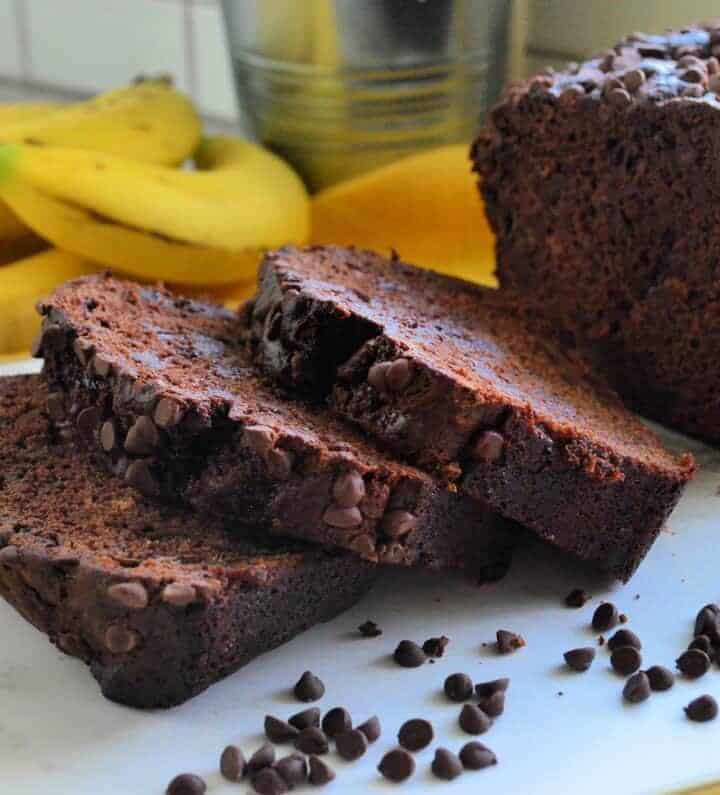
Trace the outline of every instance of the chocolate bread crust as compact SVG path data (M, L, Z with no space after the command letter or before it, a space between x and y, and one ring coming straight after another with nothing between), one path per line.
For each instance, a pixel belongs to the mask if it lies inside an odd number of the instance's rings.
M507 517L520 522L563 549L599 565L625 581L631 576L677 501L695 467L689 455L677 460L663 449L653 434L625 410L615 394L589 372L581 359L564 354L547 326L525 317L516 297L431 273L366 252L325 246L301 250L288 248L267 255L261 268L257 297L244 311L260 366L274 379L308 391L316 401L327 399L335 413L358 424L396 454L459 483L460 491L482 500Z
M84 437L88 445L107 465L149 496L187 501L198 510L219 512L238 521L270 528L272 533L351 549L371 561L436 568L461 567L476 571L507 565L514 529L483 506L420 471L386 457L326 411L295 401L263 384L252 369L237 317L226 310L106 277L90 277L62 286L41 309L45 314L41 343L46 375L55 392L59 425Z
M696 27L657 36L634 35L604 54L556 73L552 71L511 87L492 113L472 152L488 217L497 237L498 277L503 287L514 289L586 351L628 404L647 416L712 442L720 441L720 413L716 362L720 354L720 321L717 264L720 254L720 209L718 205L720 117L720 28Z
M60 439L45 412L48 391L38 376L0 378L0 454L4 463L0 483L0 594L63 651L86 662L107 698L136 707L168 707L184 701L253 659L320 621L326 621L356 602L373 581L375 567L355 557L239 531L221 522L171 507L160 508L94 465L87 454L74 450Z

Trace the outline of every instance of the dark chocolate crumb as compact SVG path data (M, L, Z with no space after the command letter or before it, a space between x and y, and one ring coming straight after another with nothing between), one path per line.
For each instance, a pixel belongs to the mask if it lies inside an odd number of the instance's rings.
M408 668L413 668L418 667L425 663L427 659L425 652L415 643L409 640L402 640L396 648L393 656L398 665Z
M624 613L620 613L618 617L618 620L620 624L624 624L628 622L628 616Z
M400 782L405 780L411 776L415 769L415 762L411 754L403 749L394 749L384 755L378 766L378 771L387 779L394 782Z
M401 746L407 750L415 752L427 747L432 741L434 737L434 732L431 723L424 719L418 718L406 721L401 727L398 733L398 741Z
M689 703L685 710L687 716L690 720L698 722L704 722L712 720L716 718L718 713L718 705L716 700L710 695L702 695Z
M365 637L372 638L382 635L382 630L375 622L368 620L359 626L358 629L361 635Z
M319 700L325 694L325 687L321 679L309 671L305 671L295 685L294 690L295 697L300 701L305 702L311 702Z
M590 595L584 590L579 588L575 588L565 598L564 602L567 607L576 608L581 608L591 599Z
M497 649L500 654L506 654L511 653L525 646L526 644L525 640L519 634L505 630L498 630L496 634L497 642Z
M595 657L595 649L591 647L583 647L570 650L564 653L564 658L567 665L572 669L578 672L585 672L590 668Z
M440 658L444 655L445 650L449 643L449 638L443 635L439 637L433 637L428 639L423 643L422 650L429 657Z

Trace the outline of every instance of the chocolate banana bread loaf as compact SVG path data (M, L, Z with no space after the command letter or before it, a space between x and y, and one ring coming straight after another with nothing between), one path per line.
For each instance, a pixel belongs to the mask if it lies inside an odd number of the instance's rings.
M257 532L233 530L228 524L178 509L155 505L103 470L60 438L45 412L47 389L38 376L0 378L0 594L63 651L87 663L106 697L136 707L166 707L180 703L256 657L320 621L328 620L355 602L372 583L375 567L354 556L279 540Z
M492 114L472 153L487 213L497 237L497 272L501 285L517 291L587 351L628 404L645 415L712 442L720 442L720 378L716 364L720 356L720 287L717 279L720 248L720 158L716 149L720 128L720 28L696 27L656 36L634 34L613 49L556 73L549 71L521 84L511 86Z
M252 369L238 316L221 307L177 297L168 292L94 275L62 286L41 307L45 316L40 346L45 358L45 374L52 387L51 408L60 427L73 427L116 473L149 497L184 500L202 512L218 512L241 523L270 528L276 534L351 549L369 560L434 568L465 567L480 575L497 574L507 566L510 546L517 531L476 500L461 496L438 480L377 451L352 429L325 410L295 401L264 385Z
M256 299L244 311L260 366L275 379L308 392L318 401L327 398L334 413L356 423L387 449L411 462L457 481L461 492L484 501L500 513L527 526L556 545L627 580L645 555L693 472L692 457L674 458L601 381L588 372L582 360L565 355L548 329L527 317L516 297L429 272L367 252L330 247L286 248L264 257Z

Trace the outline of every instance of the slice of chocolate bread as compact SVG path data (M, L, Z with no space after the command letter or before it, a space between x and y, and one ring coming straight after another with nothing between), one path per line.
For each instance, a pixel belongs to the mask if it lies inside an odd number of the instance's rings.
M472 153L487 213L497 237L498 275L501 285L521 292L526 300L586 349L629 405L648 416L713 442L720 442L720 379L716 363L720 357L720 290L717 265L720 254L720 162L716 146L720 132L720 28L695 28L653 36L635 35L585 63L537 76L526 83L511 86L492 114Z
M259 364L276 379L328 400L335 413L360 425L391 451L424 468L441 471L449 479L459 479L461 491L482 500L506 516L522 523L558 546L627 579L639 564L679 497L695 466L689 455L676 460L639 421L622 407L618 397L560 349L546 328L538 334L512 294L482 288L366 252L329 247L287 248L264 257L256 300L245 309Z
M494 512L419 470L395 461L372 447L358 433L325 410L293 401L264 385L252 369L246 345L240 341L242 326L236 315L220 307L173 296L169 292L94 275L60 287L42 307L45 317L40 345L45 357L45 373L53 389L51 408L59 424L72 425L111 468L147 495L186 501L201 511L212 511L252 526L270 527L272 533L350 549L373 561L440 568L465 567L481 575L506 567L513 535Z
M355 602L372 583L375 567L354 556L281 541L258 533L238 532L225 523L170 507L158 507L92 463L86 454L74 450L58 437L44 410L48 393L39 376L0 378L0 594L63 651L86 661L106 697L136 707L166 707L180 703L253 659L320 621L328 620Z

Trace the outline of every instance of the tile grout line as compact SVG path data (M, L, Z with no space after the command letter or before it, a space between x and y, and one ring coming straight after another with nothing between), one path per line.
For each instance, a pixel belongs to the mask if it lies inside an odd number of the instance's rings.
M15 31L20 45L21 69L23 80L29 80L32 76L32 59L30 35L30 30L26 6L24 0L14 0Z
M195 37L194 10L192 0L183 0L182 6L183 16L183 44L185 75L187 82L190 95L196 104L199 102L198 92L199 88L197 56Z

